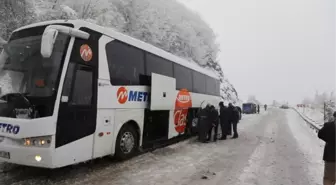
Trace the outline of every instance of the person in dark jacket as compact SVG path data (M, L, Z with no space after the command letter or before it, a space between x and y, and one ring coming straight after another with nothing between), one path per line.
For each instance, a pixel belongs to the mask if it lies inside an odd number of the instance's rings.
M208 126L211 125L211 121L210 117L211 113L210 105L207 105L205 108L200 110L198 117L198 122L197 126L198 134L198 138L200 142L206 143L208 142L207 139L208 132L211 127Z
M257 112L259 115L260 111L260 105L258 103L257 108Z
M232 138L234 139L238 138L237 126L239 121L239 113L236 107L232 105L232 103L229 104L229 109L230 121L232 125L233 129L233 131L234 133Z
M336 175L335 154L336 156L335 147L335 142L336 116L336 112L334 112L334 121L325 123L323 127L319 130L318 135L319 138L326 142L326 144L324 150L323 159L325 163L324 167L324 171L323 184L326 185L335 185L336 181Z
M210 128L208 132L208 141L210 141L212 136L212 131L214 128L214 141L217 141L218 134L218 130L219 116L218 112L212 104L210 107L210 117L211 125L209 125Z
M238 106L236 106L237 109L239 113L239 120L241 120L242 116L242 109Z
M229 120L229 116L230 116L228 111L229 111L227 107L225 106L223 102L221 102L219 103L220 111L220 123L221 127L222 135L220 139L221 140L225 140L227 139L228 127L230 121Z

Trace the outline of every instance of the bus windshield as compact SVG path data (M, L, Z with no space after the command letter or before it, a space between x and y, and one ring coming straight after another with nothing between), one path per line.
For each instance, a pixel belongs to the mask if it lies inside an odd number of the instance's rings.
M41 27L35 27L13 33L8 43L4 45L0 57L0 117L25 118L33 119L35 118L51 116L53 113L59 82L62 67L70 38L70 36L59 33L55 42L53 52L50 58L43 58L40 53L42 37L45 26Z
M0 57L0 82L1 90L0 94L3 95L11 93L16 93L25 94L28 96L35 96L42 97L51 96L56 90L57 80L62 63L62 59L66 49L68 38L69 36L63 34L59 34L55 44L52 56L49 58L43 58L40 53L41 41L42 35L37 35L20 37L10 41L5 45Z

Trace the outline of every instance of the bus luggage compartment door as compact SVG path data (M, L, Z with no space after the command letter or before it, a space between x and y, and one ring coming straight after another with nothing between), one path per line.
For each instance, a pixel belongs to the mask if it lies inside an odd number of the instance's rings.
M176 79L167 76L161 75L154 73L152 73L151 84L151 95L150 106L150 110L173 110L175 105L176 93Z

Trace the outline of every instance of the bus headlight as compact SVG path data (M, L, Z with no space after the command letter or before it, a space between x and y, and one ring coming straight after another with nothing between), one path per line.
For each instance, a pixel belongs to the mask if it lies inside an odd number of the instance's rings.
M38 163L39 162L42 160L42 157L38 155L36 157L35 155L35 159Z
M42 137L28 138L24 138L23 141L23 145L26 146L44 147L49 147L51 143L51 136L46 136Z

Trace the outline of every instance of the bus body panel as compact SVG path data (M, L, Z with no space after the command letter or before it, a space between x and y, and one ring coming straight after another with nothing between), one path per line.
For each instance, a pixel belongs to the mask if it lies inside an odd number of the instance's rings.
M4 141L0 143L0 151L5 152L9 152L10 154L10 159L0 158L0 162L5 162L17 164L21 165L23 164L29 166L33 166L45 168L52 168L54 167L53 162L54 153L54 149L50 148L27 147L21 146L23 145L18 145L17 141L14 141L9 138L5 138L5 140ZM35 159L35 156L37 156L37 155L42 157L42 161L38 163Z
M10 118L0 117L0 135L6 137L20 139L32 137L45 136L50 136L55 134L56 121L55 118L51 117L46 117L32 120L22 119L14 119ZM0 145L1 147L1 142Z
M98 42L99 44L99 64L99 79L102 80L107 80L108 82L109 85L110 83L110 79L109 68L108 64L107 59L106 49L105 48L107 43L112 42L114 39L105 35L102 35L99 40Z
M93 151L92 152L93 146L94 134L87 136L75 141L57 148L56 148L54 153L52 154L53 158L52 168L56 168L63 167L68 165L75 164L86 161L92 159Z
M115 110L113 109L98 109L97 120L97 125L96 130L94 134L94 139L93 158L104 157L102 156L110 155L113 153L112 149L113 147L114 139L116 136L114 132L114 127L115 123L114 120L115 114Z

